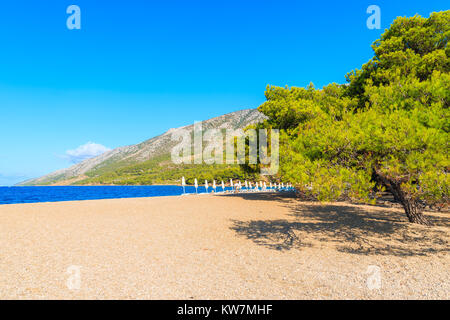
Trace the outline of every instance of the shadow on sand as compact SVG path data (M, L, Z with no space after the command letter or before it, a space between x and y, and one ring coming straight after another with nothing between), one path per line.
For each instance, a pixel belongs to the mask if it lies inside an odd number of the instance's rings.
M370 211L359 206L343 203L324 205L318 203L302 202L294 199L295 195L291 193L269 194L239 194L227 195L227 197L241 197L247 200L276 201L289 208L289 214L285 220L264 220L242 221L233 220L232 230L259 245L278 250L300 249L307 246L333 245L338 251L355 254L374 255L417 256L448 252L448 245L447 236L449 224L448 218L444 215L426 216L434 223L435 227L425 227L408 223L403 213L398 210L372 207Z

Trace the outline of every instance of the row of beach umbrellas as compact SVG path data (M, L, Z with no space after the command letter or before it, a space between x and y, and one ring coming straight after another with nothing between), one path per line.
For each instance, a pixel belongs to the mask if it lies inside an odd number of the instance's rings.
M269 185L265 182L257 182L253 183L249 181L245 181L243 185L240 181L234 182L233 179L230 179L229 185L232 191L239 192L272 191L270 192L280 191L284 191L293 190L293 187L291 183L276 183L269 182ZM220 184L221 192L227 192L226 187L223 179ZM183 193L186 193L185 186L186 188L186 181L184 176L181 180L183 189ZM216 193L218 187L215 179L212 182L212 188ZM206 192L207 194L210 185L207 179L204 183ZM197 194L199 185L197 179L194 179L194 186L196 190Z

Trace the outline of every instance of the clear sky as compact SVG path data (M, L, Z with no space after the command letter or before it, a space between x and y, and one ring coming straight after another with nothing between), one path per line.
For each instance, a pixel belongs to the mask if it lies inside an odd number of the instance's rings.
M417 13L427 18L431 12L449 9L448 1L433 0L385 1L283 1L246 0L208 1L69 0L2 1L0 8L0 137L0 185L9 185L65 167L103 146L110 148L142 142L169 129L245 108L254 108L264 102L264 91L267 84L283 86L305 86L311 81L319 88L331 82L344 83L346 73L368 61L372 56L370 45L397 16L411 16ZM69 30L66 26L67 6L77 4L81 10L81 30ZM368 30L366 8L373 3L381 8L381 30Z

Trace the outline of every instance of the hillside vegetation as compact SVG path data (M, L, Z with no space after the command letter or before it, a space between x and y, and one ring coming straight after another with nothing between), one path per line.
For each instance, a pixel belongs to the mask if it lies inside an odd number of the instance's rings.
M141 185L164 184L180 184L180 177L185 176L187 184L193 184L196 177L201 184L205 180L211 181L214 179L218 181L232 179L248 180L257 178L257 174L249 173L245 172L239 165L208 165L188 164L176 165L172 163L170 156L166 155L138 164L126 166L115 170L113 169L106 171L102 170L101 174L95 171L88 173L89 178L78 181L74 184L81 185Z

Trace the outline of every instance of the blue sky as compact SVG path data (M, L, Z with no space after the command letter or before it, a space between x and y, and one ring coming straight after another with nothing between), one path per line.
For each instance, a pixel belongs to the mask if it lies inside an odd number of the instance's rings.
M245 108L254 108L264 102L264 91L267 84L283 86L305 86L311 81L318 87L334 82L344 83L346 73L368 61L372 56L370 45L397 16L428 15L432 12L448 9L448 2L436 0L382 1L262 1L150 1L56 0L28 1L3 1L0 10L0 137L0 185L9 185L71 165L73 158L99 144L109 148L138 143L169 129ZM81 9L81 30L68 30L66 26L66 7L76 3ZM373 3L381 8L381 30L368 30L366 8ZM83 149L76 149L88 143Z

